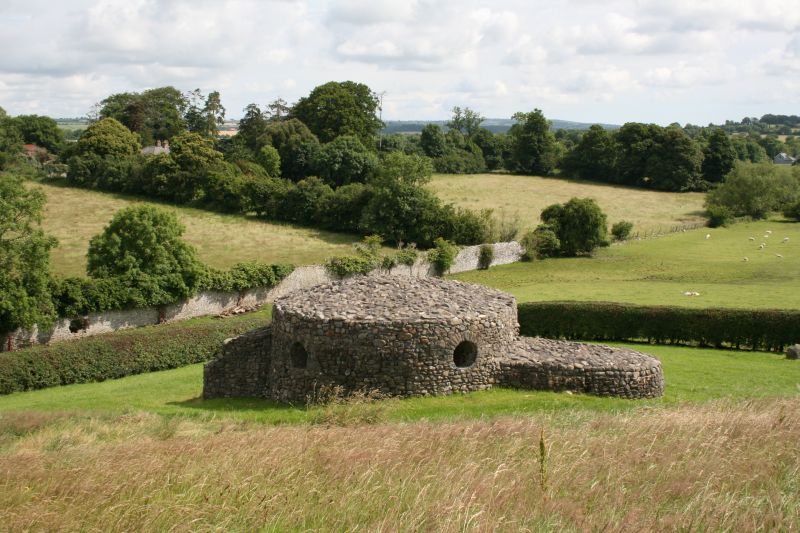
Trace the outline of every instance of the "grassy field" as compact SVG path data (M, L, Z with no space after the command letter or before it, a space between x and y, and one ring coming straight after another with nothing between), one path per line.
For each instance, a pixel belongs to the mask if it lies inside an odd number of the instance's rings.
M214 267L224 268L241 261L258 260L270 263L315 264L321 263L330 256L351 253L351 243L358 239L353 236L282 224L269 223L236 215L225 215L202 210L162 205L176 212L186 228L185 239L197 247L201 259ZM45 231L57 237L60 245L51 253L52 270L62 275L84 275L88 243L91 237L101 232L116 211L133 203L153 203L125 196L45 184L31 184L41 188L47 195L44 225Z
M652 231L660 228L667 230L673 226L703 223L704 193L675 193L648 191L640 189L553 178L491 174L463 175L434 175L429 187L444 201L472 209L492 208L498 215L512 216L518 213L523 230L537 226L542 209L554 203L563 203L573 197L590 197L595 199L607 215L610 224L622 220L629 220L635 224L634 231Z
M635 401L546 392L496 390L448 397L369 401L322 406L288 407L255 400L200 400L202 365L96 383L14 394L0 398L0 515L7 530L346 531L398 531L775 530L793 530L800 526L800 418L800 365L774 354L677 347L632 345L662 359L668 388L663 400Z
M724 307L800 309L800 224L774 220L765 222L740 223L727 228L694 230L641 241L630 241L599 250L593 258L575 258L553 259L495 267L487 271L467 272L453 276L459 280L487 285L509 292L522 301L574 300L623 302L653 305L676 305L694 307ZM700 292L700 296L683 296L686 291ZM762 250L758 247L763 241L768 245Z

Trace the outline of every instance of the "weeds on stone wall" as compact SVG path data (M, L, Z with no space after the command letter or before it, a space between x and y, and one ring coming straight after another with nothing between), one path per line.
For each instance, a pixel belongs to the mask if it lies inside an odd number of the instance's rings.
M484 244L480 246L478 258L478 268L483 270L487 270L491 265L494 258L494 249L493 245L489 244Z
M458 246L451 242L441 238L437 238L434 242L435 246L427 252L427 259L435 268L438 275L443 275L449 270L458 254L459 249Z

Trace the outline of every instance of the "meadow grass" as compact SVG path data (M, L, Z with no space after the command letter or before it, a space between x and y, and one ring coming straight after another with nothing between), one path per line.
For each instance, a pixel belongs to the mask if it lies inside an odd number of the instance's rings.
M539 215L544 208L554 203L563 203L574 197L589 197L595 199L608 217L609 225L621 220L634 222L634 231L669 230L672 226L700 224L704 223L703 211L704 193L678 193L662 192L558 178L496 174L454 175L436 174L428 187L446 202L476 210L490 208L499 216L519 216L522 229L531 229L539 223Z
M593 257L547 259L528 263L518 263L451 276L458 280L486 285L511 293L521 302L562 300L622 302L649 305L672 305L702 308L708 307L800 309L800 224L777 220L736 224L728 228L705 229L667 235L654 239L628 241L597 250ZM686 291L700 292L700 296L683 296ZM757 249L763 241L768 245L762 250Z
M13 531L44 530L117 531L588 531L685 531L794 531L800 526L800 423L798 398L774 400L723 401L658 409L640 408L620 413L573 412L540 413L535 416L346 427L320 426L271 426L226 420L197 420L137 413L114 417L67 418L47 413L0 417L0 511L4 528Z
M79 276L85 275L86 261L89 240L107 225L116 211L134 204L157 205L174 211L186 228L185 239L197 248L201 260L214 267L225 268L242 261L256 260L268 263L319 264L331 256L352 253L352 243L360 239L355 236L283 224L270 223L238 215L229 215L153 202L134 197L40 183L30 183L29 186L42 188L47 197L43 228L48 233L58 238L59 246L51 252L51 270L57 274Z
M667 386L665 396L659 400L637 401L553 392L501 389L440 397L426 397L380 401L381 418L394 421L439 420L466 419L528 413L581 411L622 411L647 405L656 406L703 402L722 399L744 399L760 397L791 397L800 394L800 366L778 354L656 345L618 344L650 353L662 361ZM27 411L86 413L110 415L143 411L161 415L197 418L227 418L256 421L269 424L306 423L319 417L325 406L287 406L256 399L228 399L202 400L202 364L197 364L177 369L150 373L97 383L72 385L0 396L0 413Z

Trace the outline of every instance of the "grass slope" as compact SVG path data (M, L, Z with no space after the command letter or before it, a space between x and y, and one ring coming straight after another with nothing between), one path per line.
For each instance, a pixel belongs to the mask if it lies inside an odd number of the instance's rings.
M790 397L800 394L800 365L775 354L664 346L627 345L654 354L662 361L667 387L664 399L648 401L635 401L558 393L499 389L471 394L383 401L374 406L385 419L398 421L460 419L513 414L579 410L620 411L647 405L653 406L703 402L721 399L745 399L759 397ZM202 364L91 384L72 385L0 396L0 413L19 411L48 411L105 414L145 411L162 415L206 418L220 416L271 423L297 423L317 420L320 416L349 417L348 406L334 407L330 413L324 408L286 407L262 400L248 399L202 401Z
M665 232L672 226L705 222L702 216L705 195L701 193L673 193L652 191L564 179L495 174L455 175L438 174L434 176L429 187L446 202L473 209L492 208L497 215L519 216L524 230L538 225L540 211L553 203L562 203L573 197L593 197L608 216L609 225L620 220L628 220L634 223L634 231L650 231L662 228Z
M459 274L453 277L459 280L491 286L511 293L520 301L574 300L623 302L653 305L673 305L697 307L769 308L800 309L800 224L777 221L739 223L729 228L706 229L668 235L661 238L628 242L598 250L594 258L563 258L515 264ZM701 296L687 297L682 294L687 291L698 291ZM762 251L757 248L762 241L768 244ZM768 230L774 232L767 238L763 237ZM784 237L790 237L787 243L782 242Z
M237 262L249 260L258 260L269 263L317 264L334 255L351 253L351 244L359 239L354 236L282 224L269 223L236 215L224 215L203 210L161 205L176 212L186 228L185 238L197 248L201 259L213 267L226 268ZM60 245L51 253L52 271L64 275L84 275L88 243L91 237L101 232L116 211L134 203L156 204L127 196L38 183L30 185L41 188L48 195L43 226L45 231L57 237Z

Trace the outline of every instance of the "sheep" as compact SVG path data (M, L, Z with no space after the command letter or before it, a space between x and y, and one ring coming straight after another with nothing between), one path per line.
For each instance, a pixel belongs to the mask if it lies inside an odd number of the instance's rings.
M743 256L743 261L746 262L750 261L749 260L749 258L745 256L744 258Z
M707 240L711 238L711 235L710 234L706 234L705 237L706 241Z
M755 239L755 237L753 236L751 236L747 239L750 241L754 241Z
M773 232L770 230L766 230L765 233L770 234Z
M766 239L767 238L769 238L769 234L766 234L762 237Z
M761 244L760 244L758 248L761 250L763 250L764 249L766 245L763 243Z
M687 291L683 293L686 296L699 296L700 294L699 292L693 291Z
M782 241L783 243L787 243L789 241L789 237L784 237Z
M775 256L782 259L784 257L780 254L776 253Z

